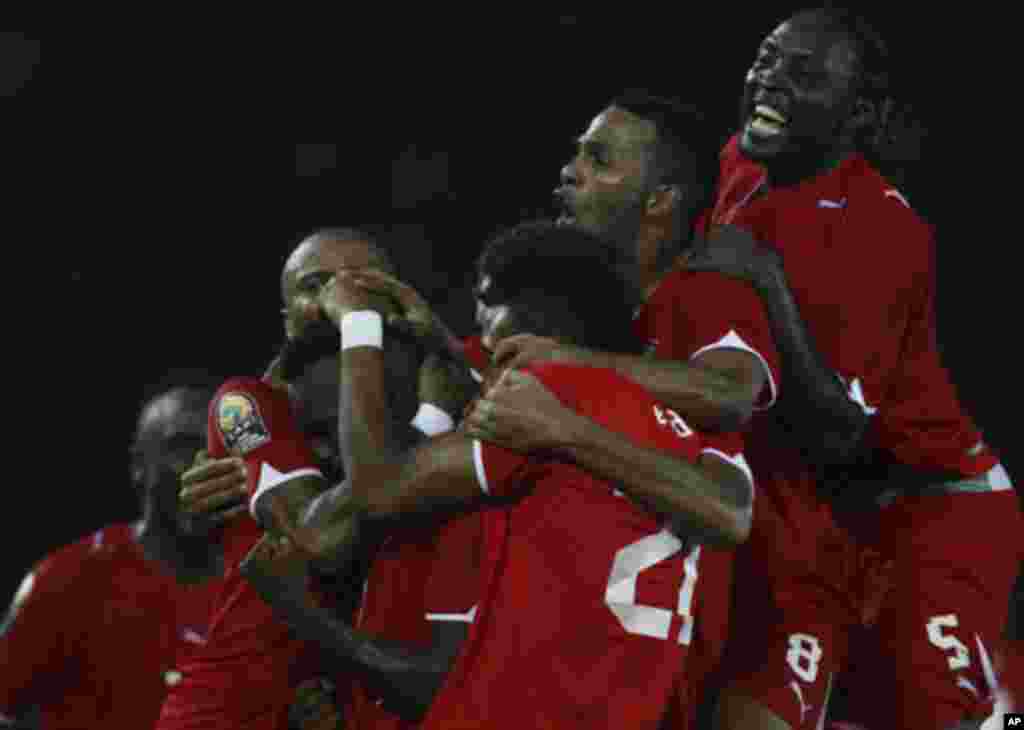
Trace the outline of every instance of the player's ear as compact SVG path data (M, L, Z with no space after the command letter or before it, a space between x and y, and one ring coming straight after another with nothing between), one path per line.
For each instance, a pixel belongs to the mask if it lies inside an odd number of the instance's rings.
M661 185L654 189L648 196L645 207L647 215L656 216L663 216L671 214L682 199L682 193L681 186L677 184L670 185Z
M878 106L876 102L863 96L858 96L854 103L848 123L848 127L855 133L874 127L878 120Z
M129 451L130 466L129 469L129 475L132 486L139 490L143 488L145 469L142 452L140 448L137 444L133 444Z

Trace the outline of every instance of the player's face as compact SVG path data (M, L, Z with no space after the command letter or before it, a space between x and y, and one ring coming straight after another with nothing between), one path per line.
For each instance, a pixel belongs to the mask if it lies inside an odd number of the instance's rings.
M139 437L135 447L137 451L137 464L141 469L141 484L145 499L150 501L153 507L167 517L173 518L177 511L180 475L191 466L196 453L206 446L207 402L192 391L175 390L159 398L148 405L140 418Z
M304 241L292 254L286 263L282 276L282 290L286 336L290 339L298 338L310 322L306 313L311 305L315 305L320 290L338 269L346 267L369 267L378 263L364 241L330 239L314 236Z
M820 17L812 13L805 13L786 21L764 40L746 77L741 113L740 148L746 156L764 164L771 170L794 169L812 174L833 161L848 131L855 104L859 65L855 47L851 40L837 31L828 29Z
M561 186L554 191L564 210L559 222L574 222L590 232L616 239L636 239L638 225L642 215L649 155L656 140L656 129L652 123L616 107L609 107L594 118L585 132L575 140L575 156L561 169Z

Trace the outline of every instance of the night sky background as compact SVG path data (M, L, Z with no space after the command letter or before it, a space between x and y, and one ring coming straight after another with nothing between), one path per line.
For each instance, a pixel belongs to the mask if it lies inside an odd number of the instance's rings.
M388 19L292 17L302 28L284 29L278 18L247 18L245 25L216 29L194 19L117 18L87 33L64 32L42 42L36 33L0 33L0 98L3 104L8 280L15 295L8 402L15 426L8 438L8 528L0 570L0 603L4 604L27 569L45 553L109 522L132 518L135 502L127 477L129 441L140 397L172 367L205 367L222 375L259 373L280 342L278 276L285 257L304 234L325 225L370 225L395 248L401 269L464 333L469 329L471 264L485 236L504 225L550 212L551 194L574 137L618 90L636 86L702 104L721 124L723 140L734 126L742 79L760 40L797 5L646 6L621 2L584 15L531 15L496 9L415 17L397 8ZM1017 242L1003 203L991 199L1008 188L1015 113L997 103L1013 97L1014 41L994 39L1001 19L951 11L921 13L893 4L867 10L889 40L898 95L912 107L900 156L888 173L939 233L939 339L963 400L1015 475L1024 467L1015 424L1019 396ZM293 139L328 139L336 142L295 144Z

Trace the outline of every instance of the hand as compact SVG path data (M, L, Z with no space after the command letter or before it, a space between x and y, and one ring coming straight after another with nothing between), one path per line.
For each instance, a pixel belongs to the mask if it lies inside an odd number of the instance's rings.
M209 528L223 524L244 513L247 508L247 473L244 461L238 458L210 459L206 451L198 451L192 466L182 474L179 482L182 488L179 492L179 515L183 530L190 534L197 533Z
M419 398L422 403L431 403L452 416L463 412L466 406L479 391L479 387L470 374L466 365L461 361L456 361L435 352L426 358L419 372Z
M475 404L459 428L469 436L493 443L511 450L523 452L562 448L571 445L574 424L580 416L566 407L538 380L531 374L509 369Z
M459 343L423 297L409 285L378 269L356 269L355 276L356 283L367 290L386 297L398 304L399 311L387 317L387 323L422 342L432 352L447 350L456 356L460 355Z
M339 327L344 316L351 312L369 310L379 311L379 306L367 289L358 285L356 281L354 269L339 269L336 274L321 287L317 297L317 308L332 322ZM316 312L306 314L315 319Z
M253 587L263 600L272 606L279 606L283 603L299 602L304 604L308 597L307 583L309 558L294 545L290 539L267 531L248 553L239 566L240 573Z
M303 681L296 689L295 699L290 708L288 720L290 730L340 730L343 726L343 719L335 703L335 689L332 683L322 677Z
M737 226L727 225L717 229L710 238L696 242L693 249L681 258L681 265L685 270L714 272L758 286L769 282L772 276L782 272L781 258L777 251L757 241L750 232Z
M538 361L552 361L579 364L588 364L586 351L581 348L563 344L551 338L527 334L508 337L499 341L494 350L493 361L495 366L516 369Z

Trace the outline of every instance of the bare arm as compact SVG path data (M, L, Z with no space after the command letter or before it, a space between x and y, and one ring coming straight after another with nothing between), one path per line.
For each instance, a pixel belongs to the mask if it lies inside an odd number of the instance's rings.
M844 463L854 458L869 421L868 414L850 398L845 385L828 365L818 349L802 318L785 276L782 264L777 254L759 243L746 231L733 227L726 227L687 260L686 267L693 271L712 271L750 283L763 302L774 342L779 355L783 373L782 396L775 408L794 433L794 441L804 449L809 461L816 463Z
M634 499L655 511L683 524L703 541L714 544L733 545L743 542L749 533L751 516L752 486L746 475L735 466L712 455L704 455L696 465L670 453L639 446L626 437L610 431L566 407L531 374L510 370L477 404L463 424L467 434L518 451L554 449L602 478L616 482Z
M241 565L241 572L260 595L303 640L315 642L337 662L341 671L356 671L382 698L388 709L410 720L419 719L426 711L444 680L466 634L466 624L445 624L437 626L430 646L409 646L358 631L326 609L317 606L306 589L308 559L291 542L266 535L250 552Z
M495 351L495 360L500 365L517 368L538 360L552 360L613 369L641 384L658 399L680 412L688 421L705 430L735 430L748 420L767 379L766 373L757 358L749 352L737 349L717 349L706 352L687 362L657 359L636 355L601 352L562 344L550 339L527 335L520 335L501 340Z

